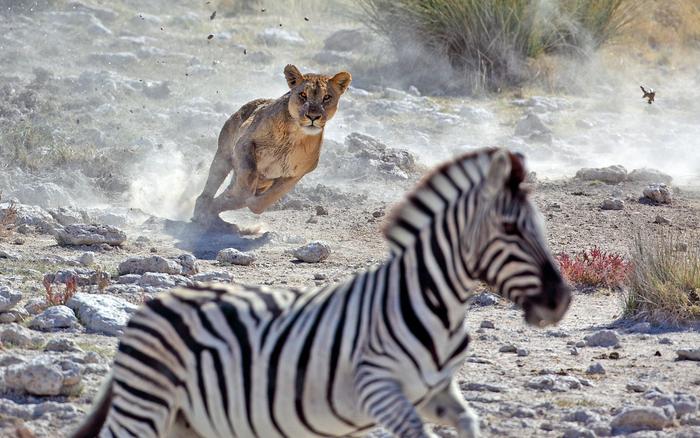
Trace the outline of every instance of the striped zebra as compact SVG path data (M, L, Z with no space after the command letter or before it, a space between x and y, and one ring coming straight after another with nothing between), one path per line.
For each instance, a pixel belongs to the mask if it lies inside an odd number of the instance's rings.
M378 424L399 437L432 437L423 420L454 426L462 438L479 436L478 418L461 396L453 376L465 359L469 338L465 324L467 300L477 281L483 281L522 308L527 322L540 327L560 320L570 304L570 292L556 268L542 234L540 216L521 186L526 172L520 157L503 149L488 149L462 156L439 167L426 177L398 208L384 232L391 245L391 255L383 265L358 274L342 284L307 291L213 284L173 290L145 303L131 319L119 343L112 373L92 411L73 437L341 437L362 436Z

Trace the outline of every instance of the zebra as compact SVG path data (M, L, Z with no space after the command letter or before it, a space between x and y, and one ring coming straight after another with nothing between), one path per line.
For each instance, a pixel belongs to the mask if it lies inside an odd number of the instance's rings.
M454 375L464 361L470 338L464 323L469 298L480 281L523 308L525 322L539 327L559 322L571 302L571 292L558 271L545 241L541 219L523 184L526 173L522 156L497 147L465 154L436 168L426 176L389 217L384 232L391 250L386 262L360 273L342 283L308 291L237 285L201 284L164 293L145 303L130 319L120 340L112 371L91 413L72 437L294 437L359 437L379 425L398 437L433 437L423 420L455 427L460 438L479 436L478 416L462 398Z

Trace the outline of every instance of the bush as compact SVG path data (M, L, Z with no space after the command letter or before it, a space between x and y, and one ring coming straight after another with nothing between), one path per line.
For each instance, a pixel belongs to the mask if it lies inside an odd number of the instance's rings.
M398 57L416 54L411 45L413 41L423 47L420 56L429 54L447 58L452 68L467 80L467 85L472 89L494 89L522 82L527 72L525 61L546 52L559 52L587 54L617 34L630 20L639 4L631 0L563 0L559 2L544 2L532 0L362 0L368 24L379 33L387 36L397 50Z
M677 238L670 236L651 238L637 236L634 241L632 252L633 269L629 277L628 290L625 297L624 312L627 317L648 319L654 322L676 324L700 320L700 247L689 248L684 244L680 244Z
M629 262L624 259L621 255L603 251L596 247L593 249L581 252L572 256L565 254L560 254L557 258L562 274L569 282L579 286L592 287L617 288L622 287L631 268Z

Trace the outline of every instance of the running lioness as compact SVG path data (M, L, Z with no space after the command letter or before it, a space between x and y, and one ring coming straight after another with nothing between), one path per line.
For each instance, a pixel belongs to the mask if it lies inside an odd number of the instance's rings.
M318 74L303 74L293 65L286 65L284 72L290 91L278 99L258 99L247 103L228 119L221 131L218 141L218 148L211 165L205 187L196 202L193 221L209 227L238 228L225 222L218 216L220 212L248 207L252 212L259 214L293 188L302 177L316 168L319 158L325 124L334 116L340 97L347 89L351 81L351 75L343 71L332 77ZM232 170L234 175L228 188L221 194L215 197L217 191Z

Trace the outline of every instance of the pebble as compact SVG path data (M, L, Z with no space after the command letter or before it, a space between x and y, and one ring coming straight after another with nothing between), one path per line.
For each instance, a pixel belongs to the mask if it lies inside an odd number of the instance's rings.
M95 256L93 252L85 252L80 256L78 260L81 264L85 266L89 266L95 263Z
M620 199L612 198L608 198L610 199L605 199L601 205L601 209L604 210L623 210L624 208L624 203L625 202Z
M321 205L319 205L315 207L317 217L318 216L327 216L329 213L327 209L323 206Z
M327 259L331 252L330 246L326 243L321 241L315 241L295 249L292 251L292 255L297 259L303 262L310 263L318 263Z
M639 392L639 393L647 391L649 387L648 385L641 382L635 381L631 381L626 384L626 389L633 392Z
M522 357L529 356L529 352L527 349L523 348L518 348L516 352L518 357L519 356Z
M494 323L492 321L488 320L483 320L480 324L480 328L485 328L494 329L495 327Z
M674 344L673 340L667 337L666 337L659 339L659 344L666 345L672 345Z
M670 219L660 215L656 215L655 220L654 218L654 223L659 224L666 225L670 225L671 223Z
M614 347L619 346L620 341L618 335L614 331L610 330L601 330L591 335L584 337L587 346L592 347Z
M507 344L505 345L504 345L499 348L499 352L506 353L516 353L517 351L517 347L511 344Z
M587 374L606 374L606 370L600 362L596 362L596 363L590 365L586 371Z
M255 255L250 253L240 251L234 248L227 248L222 250L218 253L216 258L220 263L225 264L238 265L247 266L253 263L256 259Z

